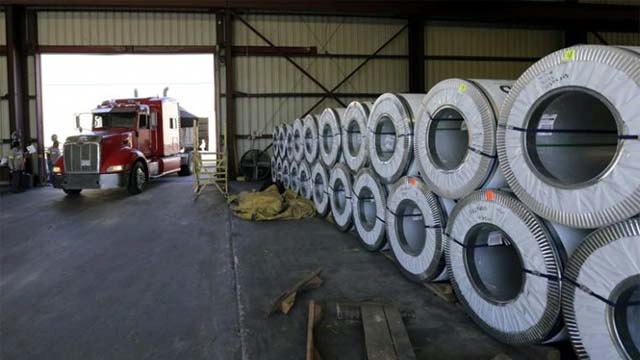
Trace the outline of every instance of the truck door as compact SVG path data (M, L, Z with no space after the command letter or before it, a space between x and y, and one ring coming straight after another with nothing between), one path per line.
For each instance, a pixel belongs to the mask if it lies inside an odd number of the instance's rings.
M142 152L147 156L153 153L153 149L152 140L150 127L149 116L146 114L140 114L138 121L138 149Z

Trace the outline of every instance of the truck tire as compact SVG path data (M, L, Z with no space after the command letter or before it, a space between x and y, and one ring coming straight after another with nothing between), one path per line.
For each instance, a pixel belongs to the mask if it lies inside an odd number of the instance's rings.
M188 157L187 164L183 165L181 165L180 170L178 173L179 176L188 176L192 174L194 170L194 167L193 154L189 152Z
M146 184L147 175L144 167L141 162L137 161L134 165L130 174L129 181L127 188L128 192L133 195L140 194L143 190L145 182Z
M67 196L72 197L78 196L82 190L83 189L63 189L63 190Z

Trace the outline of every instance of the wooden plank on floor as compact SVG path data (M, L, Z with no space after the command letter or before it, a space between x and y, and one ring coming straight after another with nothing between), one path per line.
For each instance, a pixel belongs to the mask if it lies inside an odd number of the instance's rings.
M398 309L394 307L386 306L384 310L386 317L389 331L392 338L398 360L415 360L416 358L415 353L410 342L405 326L400 313Z
M447 302L452 303L457 302L457 297L453 289L452 285L448 282L434 282L430 283L426 282L422 284L437 296Z
M316 320L315 319L315 312L316 308L315 303L312 299L309 303L308 310L307 338L306 351L306 360L314 360L315 349L314 342L314 329Z
M361 308L361 314L365 338L366 351L368 360L385 360L396 359L396 355L392 339L388 329L387 320L382 306L363 305Z

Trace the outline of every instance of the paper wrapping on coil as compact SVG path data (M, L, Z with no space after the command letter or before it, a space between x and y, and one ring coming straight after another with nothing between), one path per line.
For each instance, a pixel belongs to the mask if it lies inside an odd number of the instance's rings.
M380 182L376 177L374 172L368 168L363 168L356 174L354 182L352 196L353 221L360 240L365 248L370 251L377 251L384 247L386 243L386 229L385 224L387 192L387 187Z
M440 277L443 273L445 263L443 233L446 222L446 216L436 195L429 191L424 183L417 177L408 176L400 179L392 186L387 202L386 223L386 231L389 244L404 275L415 281L433 280Z
M282 182L283 180L283 162L282 158L278 158L276 161L276 181L278 182Z
M424 180L430 189L440 196L455 199L459 199L480 188L501 188L506 185L506 181L500 172L497 159L495 137L499 108L514 81L506 80L481 80L447 79L436 84L423 99L423 109L416 122L414 134L415 158Z
M329 188L329 198L331 210L336 227L341 231L347 231L351 228L353 216L352 205L352 177L348 168L345 164L339 163L334 166L330 171Z
M341 120L344 114L345 109L337 108L326 108L322 113L318 119L318 136L319 156L325 166L330 168L338 162L342 156L341 152Z
M449 219L447 227L446 256L448 272L458 298L472 318L487 332L501 341L512 344L535 343L546 341L560 332L560 282L526 272L522 268L534 273L549 275L556 279L561 276L563 249L549 231L545 224L514 197L504 192L489 190L475 192L459 201ZM507 246L515 248L520 260L519 268L500 269L499 264L492 263L481 266L491 266L492 272L509 271L501 274L522 274L522 286L512 299L503 302L491 301L477 289L478 285L469 273L467 261L472 261L475 255L481 256L494 246L503 247ZM483 241L487 243L475 243L480 239L470 235L479 227L489 224L503 231L494 240L490 239L492 233ZM505 283L488 283L498 281L489 277L482 283L488 289L499 290ZM465 254L469 248L479 252L472 256ZM506 239L501 236L506 233Z
M286 144L285 149L286 147L285 153L286 151L285 158L288 162L294 160L294 142L293 127L290 125L286 125L285 128Z
M279 157L283 159L287 158L286 157L286 124L281 124L279 127L278 139L279 153Z
M593 228L613 223L630 217L640 212L640 142L637 138L640 133L640 61L637 47L633 50L594 45L583 45L564 49L550 54L533 65L517 80L505 101L501 112L497 134L499 160L504 174L510 186L519 198L535 212L544 218L573 227ZM606 104L617 119L618 143L615 159L606 170L591 181L571 187L555 185L543 178L533 164L524 140L523 131L554 130L555 114L543 114L541 118L529 121L528 114L535 110L534 106L547 95L561 95L562 91L580 89L582 94L588 94ZM575 172L589 164L576 164L569 154L566 167L575 166ZM531 121L541 121L537 129L527 128ZM602 153L602 146L593 152L597 157ZM579 111L585 107L578 104L573 107Z
M280 131L280 127L277 125L273 127L272 134L272 145L273 153L275 157L279 157L280 155L279 135Z
M413 136L414 122L418 115L421 107L421 102L425 94L398 94L386 93L377 98L372 108L367 125L369 137L368 141L370 162L373 169L384 182L389 184L394 182L406 173L408 167L413 159Z
M286 189L290 189L291 184L290 171L290 162L286 160L283 160L282 165L282 183L285 188Z
M290 176L290 188L293 192L298 193L299 191L299 175L298 171L299 171L298 163L294 160L290 162L289 170Z
M310 114L306 116L303 120L304 151L304 156L306 160L309 164L313 164L317 160L319 151L318 146L318 130L317 119L315 115Z
M363 102L353 101L348 106L345 111L342 123L342 153L344 158L344 162L347 164L351 171L355 173L363 167L367 166L369 162L369 156L367 122L370 114L370 110L373 104L368 102Z
M630 284L635 278L636 289L640 289L640 221L636 218L600 229L587 236L581 245L571 257L565 271L565 277L569 280L563 290L563 308L566 321L574 348L579 358L604 359L626 359L625 352L632 358L637 357L640 345L640 304L628 308L629 329L636 341L635 348L636 354L632 354L633 341L627 341L625 350L622 340L617 338L617 331L612 331L611 313L612 307L603 301L568 282L573 282L610 301L618 302L614 295L620 286L626 282ZM640 299L636 295L635 302Z
M313 186L312 181L311 170L308 163L303 160L300 164L298 170L299 191L300 195L307 199L311 200L313 195Z
M330 209L329 200L329 179L327 171L320 161L317 161L313 166L311 174L311 179L313 186L313 201L315 205L317 213L321 216L326 216Z
M303 127L303 123L301 119L295 119L292 126L293 142L293 159L299 163L303 159L304 155L304 142Z
M271 157L271 178L273 183L275 183L277 180L277 172L278 174L277 165L277 159L275 155Z

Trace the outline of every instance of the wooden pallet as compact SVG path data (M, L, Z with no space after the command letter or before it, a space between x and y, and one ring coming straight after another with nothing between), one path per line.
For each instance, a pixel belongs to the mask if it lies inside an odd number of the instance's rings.
M399 310L393 306L374 303L365 302L361 303L335 303L336 315L339 320L361 320L364 336L367 360L415 360L416 358ZM315 327L320 320L324 311L320 305L312 300L309 304L309 314L307 328L307 345L306 360L321 360L321 354L315 346Z
M435 295L441 299L447 302L451 303L455 303L458 301L456 295L452 286L449 281L445 281L441 282L422 282L421 284ZM390 250L382 250L381 253L388 259L398 266L397 262L395 258Z

